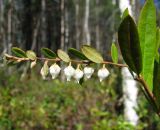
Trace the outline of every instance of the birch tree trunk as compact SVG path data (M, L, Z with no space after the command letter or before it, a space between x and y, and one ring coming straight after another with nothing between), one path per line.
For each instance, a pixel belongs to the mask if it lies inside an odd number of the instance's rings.
M126 8L128 8L130 14L133 15L132 12L133 14L132 9L132 8L130 4L131 1L129 0L120 0L120 4L119 2L120 6L120 9L122 13L123 13Z
M127 121L128 120L131 124L136 126L138 122L138 118L139 118L135 110L137 107L137 100L138 90L136 82L134 81L128 69L129 68L124 68L122 69L123 83L122 81L123 89L124 105L124 115ZM122 13L126 8L128 8L130 13L133 16L134 15L132 11L132 7L130 2L132 1L129 0L120 0L120 8Z
M83 38L83 42L89 45L90 45L91 39L90 38L89 25L89 10L90 4L90 0L86 0L85 7L85 12L84 25L84 29L83 27L84 31Z
M130 73L128 69L129 68L124 68L122 69L123 83L122 81L123 86L123 90L124 106L124 115L125 119L131 123L131 124L136 126L138 122L138 116L135 109L137 108L137 100L138 90L136 82L133 79L133 78Z

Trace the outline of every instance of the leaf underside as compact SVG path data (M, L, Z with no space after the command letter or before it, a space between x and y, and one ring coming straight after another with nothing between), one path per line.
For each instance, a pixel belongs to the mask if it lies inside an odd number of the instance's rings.
M62 61L66 62L70 62L70 58L67 53L60 49L57 51L58 56Z
M26 52L27 57L32 60L36 60L37 57L36 56L35 52L34 52L31 50L30 50Z
M140 38L140 43L142 52L142 56L143 66L142 75L150 88L149 87L150 91L152 91L153 85L153 75L154 61L155 57L156 39L156 9L153 0L147 0L141 12L138 25L139 36Z
M95 63L102 63L103 62L103 58L99 52L95 49L88 45L83 45L81 49L82 53L91 61Z

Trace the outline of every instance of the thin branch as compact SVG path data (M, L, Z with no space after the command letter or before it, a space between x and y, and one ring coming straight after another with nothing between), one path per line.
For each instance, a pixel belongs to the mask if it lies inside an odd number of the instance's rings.
M22 58L14 56L13 56L6 54L5 55L8 60L11 59L9 60L23 61L29 61L32 59L26 58ZM71 62L73 63L80 64L88 64L93 62L86 60L72 60L71 58ZM114 65L120 67L129 67L127 65L123 64L113 63L108 61L104 61L100 64L105 64ZM50 58L46 58L38 57L35 59L40 60L52 61L56 62L63 61L59 58L52 59Z
M122 67L128 67L128 66L124 64L120 64L107 61L104 61L103 64L108 64L117 66Z
M62 60L58 58L53 59L47 58L37 57L38 60L51 61L58 62Z
M153 93L150 92L149 87L146 83L144 79L141 77L137 77L139 78L134 79L141 83L144 87L145 91L149 94L151 98L155 100L155 98L153 94Z
M143 87L149 97L156 108L157 110L156 111L159 117L160 117L160 112L156 102L156 99L153 94L149 89L149 87L143 78L144 77L138 76L140 77L135 78L135 80L142 84Z

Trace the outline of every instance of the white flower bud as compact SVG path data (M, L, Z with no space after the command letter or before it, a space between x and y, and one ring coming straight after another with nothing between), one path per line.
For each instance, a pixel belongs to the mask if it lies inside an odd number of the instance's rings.
M100 69L99 68L98 75L100 82L106 78L106 76L107 78L109 74L110 74L108 70L104 67Z
M92 74L94 73L94 69L90 67L85 67L84 70L84 74L87 79L91 78Z
M30 67L31 69L36 66L37 61L35 60L36 61L32 61L30 65Z
M84 73L82 72L84 71L82 71L78 68L75 70L74 77L79 84L80 79L82 78Z
M43 79L45 80L47 75L48 75L48 61L46 61L41 69L40 73L41 73Z
M55 79L59 74L61 70L61 68L55 63L56 64L51 65L49 69L50 74L52 75L52 79Z
M42 76L43 80L47 79L46 78L45 74L44 73L43 69L42 67L40 73Z
M70 81L72 76L74 75L75 71L75 69L70 65L64 69L64 73L67 79L67 81Z

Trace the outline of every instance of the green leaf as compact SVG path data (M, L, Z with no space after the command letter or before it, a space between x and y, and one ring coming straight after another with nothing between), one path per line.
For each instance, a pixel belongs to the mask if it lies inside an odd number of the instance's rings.
M27 57L32 60L36 60L37 58L35 52L34 52L31 50L30 50L26 52Z
M111 53L112 59L114 63L118 63L118 50L115 44L113 42L111 48Z
M70 62L70 58L67 53L60 49L57 51L58 56L62 61L66 62Z
M158 53L160 42L160 29L158 28L157 27L156 40L156 47L155 54L156 52L155 57L155 61L156 59L158 63L159 61L159 51Z
M153 85L153 75L154 61L155 57L156 39L156 9L153 0L146 0L145 4L141 12L139 19L138 27L140 42L142 52L142 56L143 66L142 75L150 88L151 92L152 91Z
M159 57L159 61L158 63L155 59L154 66L154 71L153 86L153 93L156 99L157 104L160 109L160 59Z
M79 51L73 48L69 48L68 51L68 53L78 58L83 60L87 60L86 56L82 53Z
M54 59L55 58L57 57L55 53L51 50L47 48L41 48L41 52L45 57L53 59L52 58Z
M135 73L139 75L142 69L142 56L140 46L138 32L136 25L134 21L130 15L129 15L127 16L126 16L120 25L119 29L118 30L118 40L121 52L124 60L131 70L135 72Z
M128 8L126 8L122 15L122 19L123 21L125 17L129 15L129 11Z
M12 53L16 56L22 58L26 58L27 57L25 52L21 49L16 47L12 47Z
M93 62L98 63L102 63L103 62L103 58L99 52L95 49L90 46L86 45L83 45L81 49L82 52L87 58Z

